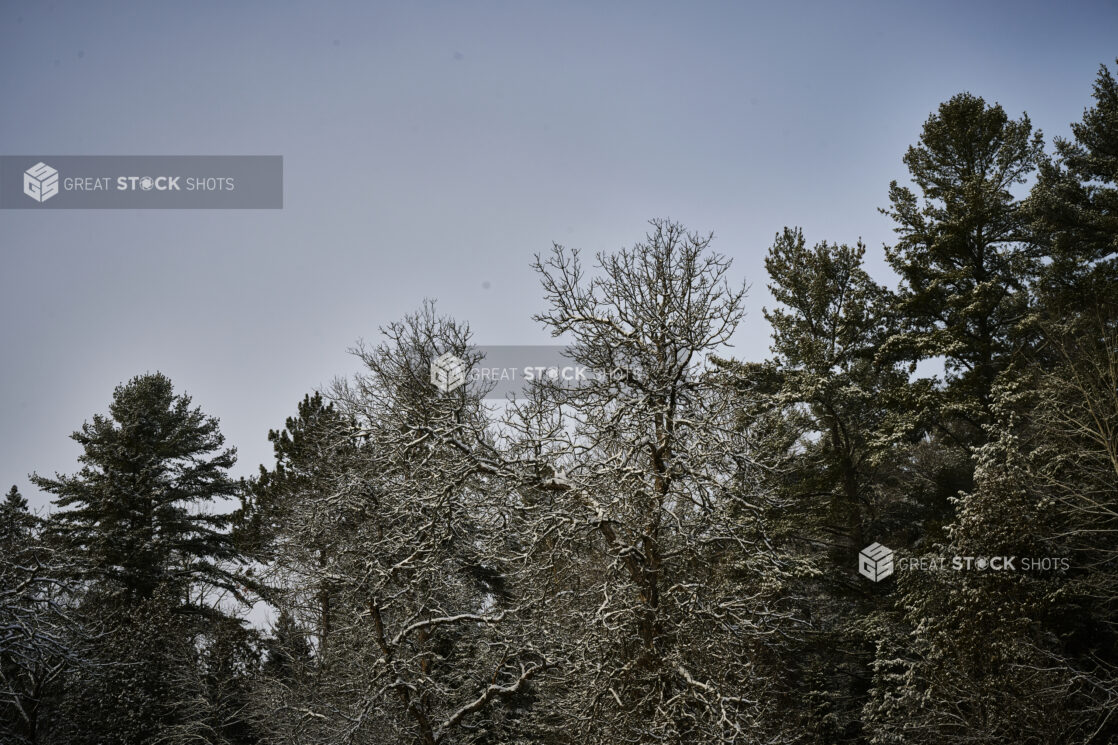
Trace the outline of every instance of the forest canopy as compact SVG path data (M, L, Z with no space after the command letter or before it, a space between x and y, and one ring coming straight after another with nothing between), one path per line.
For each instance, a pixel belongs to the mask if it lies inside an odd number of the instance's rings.
M382 328L379 343L355 350L362 372L302 398L282 426L267 433L275 460L248 480L230 475L237 458L213 417L161 373L144 373L116 387L107 408L70 435L82 451L75 473L31 477L55 501L48 515L36 515L14 485L0 504L0 742L31 745L226 745L510 743L1099 744L1118 742L1118 85L1104 65L1094 83L1092 104L1051 149L1029 120L966 92L932 111L883 195L897 238L882 250L899 282L880 285L864 267L868 248L781 226L766 256L772 353L762 362L734 359L727 344L743 318L744 284L711 235L659 218L632 247L591 257L559 244L535 257L542 301L535 317L579 365L616 372L574 387L544 378L499 407L476 382L454 387L432 383L431 366L446 354L472 365L480 360L468 323L441 315L433 302ZM273 612L267 629L249 623L250 610L263 604Z

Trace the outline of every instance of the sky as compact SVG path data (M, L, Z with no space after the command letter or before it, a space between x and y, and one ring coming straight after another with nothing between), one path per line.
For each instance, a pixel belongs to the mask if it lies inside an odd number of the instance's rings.
M764 253L783 226L802 226L808 241L866 242L870 273L892 285L881 245L892 240L892 224L877 209L886 205L889 181L906 177L901 157L937 104L964 90L1000 103L1014 118L1025 111L1050 141L1083 115L1099 65L1118 58L1118 4L1107 2L725 2L72 3L0 1L0 155L283 155L285 169L283 210L1 210L0 232L0 485L16 484L39 510L48 505L27 474L74 473L80 448L67 436L96 413L106 411L115 386L145 372L162 371L220 425L241 456L235 474L247 476L272 459L266 431L281 427L303 395L360 369L349 348L433 298L440 312L470 324L480 345L548 344L551 337L531 316L545 309L531 258L556 242L592 254L631 246L642 238L651 218L666 217L715 236L714 248L734 261L730 277L750 284L746 318L727 354L756 361L769 355Z

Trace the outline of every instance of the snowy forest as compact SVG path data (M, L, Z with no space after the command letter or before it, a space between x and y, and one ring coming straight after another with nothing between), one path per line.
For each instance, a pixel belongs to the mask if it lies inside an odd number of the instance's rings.
M631 248L587 257L559 244L535 257L541 323L580 365L623 372L573 387L540 379L517 400L493 401L476 382L445 392L430 381L431 360L449 352L474 365L480 357L468 324L426 302L355 352L363 371L294 402L287 422L261 422L276 458L251 479L232 477L236 456L213 413L191 404L189 382L147 372L121 384L72 436L83 452L73 473L30 477L54 504L39 515L13 485L0 507L0 741L6 745L344 745L715 743L765 744L1104 745L1118 740L1118 82L1104 64L1071 138L1047 142L1026 117L964 92L935 105L882 199L897 236L883 251L899 281L882 286L863 267L867 248L781 228L767 252L771 349L748 362L729 355L727 342L743 320L744 282L711 234L656 218ZM904 557L1048 557L1052 565L1011 571L901 570L878 582L859 575L858 552L877 541Z

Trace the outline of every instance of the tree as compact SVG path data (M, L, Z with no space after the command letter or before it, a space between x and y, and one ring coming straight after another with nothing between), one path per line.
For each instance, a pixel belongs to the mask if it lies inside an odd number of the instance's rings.
M1002 370L991 392L991 413L977 457L974 485L953 498L954 514L936 551L949 556L1013 556L1020 566L1010 572L912 573L899 578L898 612L905 622L880 640L876 692L866 712L876 742L935 743L1008 742L1111 743L1118 734L1113 715L1118 698L1115 609L1118 583L1114 537L1118 531L1118 290L1114 251L1118 244L1118 225L1113 214L1118 176L1118 97L1113 79L1104 67L1095 86L1096 103L1073 128L1075 142L1057 140L1058 161L1042 161L1039 178L1022 213L1030 219L1039 275L1020 354ZM1023 564L1036 558L1045 563L1028 567Z
M1078 566L1093 568L1076 575L1074 585L1080 596L1074 635L1080 654L1106 662L1099 670L1114 692L1118 657L1115 652L1118 573L1113 570L1117 556L1113 539L1118 528L1118 362L1118 84L1106 66L1101 66L1093 88L1094 105L1085 110L1081 121L1071 124L1073 140L1056 139L1057 161L1046 161L1028 202L1037 241L1051 258L1041 276L1035 326L1039 340L1025 370L1036 396L1017 408L1017 415L1040 434L1029 477L1057 507L1057 518L1051 530Z
M1034 133L1027 115L1011 121L999 105L988 106L983 99L963 92L942 104L924 125L919 144L909 148L903 160L920 195L894 181L890 186L890 208L882 211L895 220L899 242L886 249L887 259L903 280L895 298L896 311L905 326L881 350L887 358L914 361L944 357L948 383L942 415L945 422L962 422L965 430L950 433L965 443L982 442L982 426L990 421L992 387L997 376L1011 360L1017 340L1015 332L1028 311L1029 281L1036 270L1034 253L1030 249L1027 217L1011 191L1034 171L1044 153L1041 132Z
M52 713L61 680L72 671L90 665L87 655L90 639L97 635L99 627L97 623L79 624L73 596L61 579L71 567L66 556L42 534L42 520L28 511L27 502L13 485L0 507L0 741L31 744L50 741Z
M905 369L877 357L877 350L892 332L887 293L868 276L862 264L865 247L820 243L808 248L801 230L786 229L776 237L766 259L770 290L780 306L763 311L772 328L772 359L762 363L721 362L739 392L742 428L770 426L779 436L760 439L768 484L782 496L769 518L772 535L799 556L811 559L817 571L795 585L803 617L810 620L811 632L788 661L788 677L795 679L802 698L795 707L800 722L825 742L857 741L873 649L863 620L880 604L880 594L871 591L855 571L855 556L864 545L922 517L910 499L899 498L897 463L905 457L919 429L930 390L926 383L910 385Z
M1031 286L1041 262L1032 239L1029 215L1012 191L1034 171L1043 156L1043 142L1026 115L1011 121L1000 106L964 92L943 103L925 123L917 146L910 147L903 158L918 194L894 182L889 186L890 207L883 211L895 220L898 243L886 247L886 258L902 280L892 298L893 334L881 347L878 359L913 362L943 358L946 372L945 384L927 380L928 394L920 397L934 417L924 439L893 462L901 480L898 490L920 505L914 522L889 540L919 555L949 551L961 493L974 493L977 449L1001 436L994 428L997 382L1030 345ZM958 606L957 587L937 576L919 574L897 578L893 609L880 608L865 620L877 640L873 686L865 717L875 742L930 741L954 735L959 717L990 738L988 729L977 726L976 709L961 715L953 697L967 686L953 689L950 668L937 663L952 656L952 624L960 619L947 610ZM902 722L923 693L934 698L929 720ZM997 667L977 667L970 680L996 680ZM933 694L912 681L919 679L935 689L933 679L946 683ZM982 634L978 624L967 627L972 641Z
M291 683L309 670L312 660L312 654L306 631L299 625L292 613L283 609L277 618L270 635L264 642L265 655L262 670L265 676L286 683Z
M227 473L235 461L235 450L225 448L217 420L192 407L189 396L175 394L170 380L159 373L138 376L115 390L108 416L96 415L71 437L82 446L81 469L75 476L32 477L33 483L56 496L56 510L48 526L51 537L73 562L60 576L76 599L80 619L103 622L109 630L98 637L88 653L94 663L66 677L60 717L68 743L154 743L179 731L191 731L173 681L195 678L198 653L225 624L239 625L220 604L225 596L244 601L246 580L235 568L241 560L227 530L232 516L215 511L214 502L238 496L238 486Z
M28 510L28 502L20 493L17 486L13 485L5 496L4 500L0 505L0 544L4 549L4 553L11 555L17 550L17 545L27 538L28 534L38 521Z
M514 420L527 472L540 479L522 493L524 511L535 516L533 563L538 567L537 592L546 589L550 610L542 621L558 645L561 682L540 692L551 705L544 710L556 729L582 742L745 742L778 738L779 679L770 668L796 624L780 593L796 563L774 551L766 539L760 471L751 459L752 446L735 425L735 408L715 377L698 370L701 358L724 349L741 318L743 290L727 283L729 260L709 250L712 237L695 234L668 220L654 220L645 239L629 250L598 255L599 276L585 278L578 254L559 247L536 261L550 309L536 316L555 336L567 337L572 362L605 373L579 387L544 382Z
M202 742L212 745L254 745L260 741L261 729L248 713L256 683L260 678L260 655L259 634L255 629L246 629L234 619L208 622L204 633L184 637L185 645L177 652L185 662L172 666L173 677L165 681L169 689L170 723L155 738L156 745L191 745Z
M323 617L314 596L329 586L331 630L328 644L315 649L314 669L291 684L274 680L264 687L263 711L275 742L372 743L486 743L510 741L531 681L550 667L522 631L518 586L512 566L517 550L515 530L510 529L501 461L490 434L488 414L474 385L443 394L430 381L430 361L447 351L475 363L479 354L469 346L469 329L437 315L429 304L422 311L384 329L385 342L356 350L366 369L351 381L340 381L330 390L338 414L326 414L320 403L302 408L299 420L287 423L289 436L277 437L279 464L267 481L279 485L280 464L288 481L296 475L311 476L310 462L297 459L296 452L325 454L310 478L299 482L298 499L290 500L275 545L280 608L321 640Z
M877 359L876 352L891 333L885 293L862 268L865 247L820 243L808 249L801 231L785 229L769 252L766 262L774 297L783 306L763 313L773 328L772 392L782 408L805 406L809 436L803 439L803 470L798 481L801 499L822 507L821 526L827 539L840 541L844 558L865 544L864 531L869 520L877 517L881 467L899 440L912 435L920 419L919 388L909 388L906 373L895 364ZM815 489L817 494L803 494L803 489Z
M151 598L162 585L183 593L184 604L192 602L187 593L198 584L222 588L239 596L242 583L224 564L239 557L225 529L231 522L230 515L206 510L215 501L237 497L237 483L227 475L236 460L235 449L222 449L224 442L217 420L192 407L189 396L174 394L171 380L157 373L137 377L115 389L108 416L96 415L71 437L83 447L79 474L47 478L34 474L31 481L56 497L57 512L52 516L52 528L85 563L89 579L110 593L123 595L125 603Z
M261 466L259 476L252 484L237 532L239 544L260 561L270 563L281 572L298 571L297 566L313 564L323 568L338 549L336 544L347 534L338 532L336 523L322 514L304 523L296 522L308 519L308 508L348 487L357 444L353 434L354 424L317 393L303 397L296 416L287 418L283 431L271 430L267 436L273 445L276 463L272 471ZM316 629L320 654L325 648L333 625L331 581L324 576L306 601L317 607Z
M1049 321L1061 320L1070 315L1080 315L1083 308L1092 306L1096 299L1111 296L1118 283L1118 126L1118 84L1104 64L1100 70L1093 89L1095 105L1085 111L1082 120L1071 125L1073 140L1057 138L1055 143L1058 160L1044 159L1027 205L1035 240L1050 260L1042 269L1039 288Z
M1118 382L1118 354L1112 329L1109 349L1100 346L1101 358L1082 357L1051 373L1031 372L996 385L990 441L979 450L975 488L955 498L957 512L938 554L962 557L1014 557L1011 571L976 571L910 572L899 578L898 610L908 632L883 636L879 648L876 692L866 712L877 743L1029 742L1059 744L1111 742L1118 731L1112 717L1118 694L1115 651L1114 599L1118 584L1112 568L1118 511L1118 469L1110 457L1118 446L1118 404L1112 395Z

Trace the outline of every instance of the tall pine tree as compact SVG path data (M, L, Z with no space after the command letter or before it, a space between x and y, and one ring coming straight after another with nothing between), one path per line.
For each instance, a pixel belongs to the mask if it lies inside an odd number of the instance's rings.
M157 373L137 377L115 390L108 416L97 415L71 436L83 447L81 470L73 476L31 477L36 486L57 496L49 528L54 539L72 559L73 567L64 577L80 600L80 617L103 622L109 631L94 640L90 664L68 678L56 719L61 740L71 745L137 745L172 740L184 732L199 732L220 719L223 732L239 732L239 724L199 699L184 703L182 681L198 680L210 666L206 659L219 646L223 633L240 631L240 621L227 615L213 598L213 590L243 599L244 580L235 571L239 557L227 529L232 517L219 502L237 496L239 486L227 473L235 461L235 450L226 447L216 419L191 406L190 397L175 394L170 379Z
M1043 268L1040 285L1042 301L1049 320L1060 320L1069 313L1078 314L1102 299L1112 299L1118 286L1118 83L1106 66L1102 66L1094 85L1095 104L1084 112L1082 120L1071 125L1073 139L1056 138L1057 159L1043 162L1027 205L1033 224L1034 237L1050 260Z
M71 437L82 446L81 469L76 475L51 478L33 475L33 483L56 497L57 512L52 516L53 529L83 560L89 578L102 589L136 600L148 599L163 585L182 592L195 583L217 586L239 594L241 584L223 564L238 557L226 530L231 520L228 513L211 511L215 501L237 497L238 485L228 474L236 459L234 448L225 449L217 420L192 407L189 396L175 395L170 379L157 373L137 377L115 390L108 416L96 415Z
M886 249L888 261L903 279L894 303L904 330L893 337L882 351L891 358L915 361L944 357L948 384L943 409L944 419L964 425L950 431L967 445L983 442L982 426L990 421L993 383L1012 357L1016 329L1027 313L1029 280L1036 268L1029 242L1028 220L1012 190L1035 170L1044 150L1040 132L1034 133L1027 115L1011 121L1001 106L964 92L946 102L926 121L918 144L908 149L904 160L918 193L893 181L889 189L890 207L883 211L895 220L899 242Z

